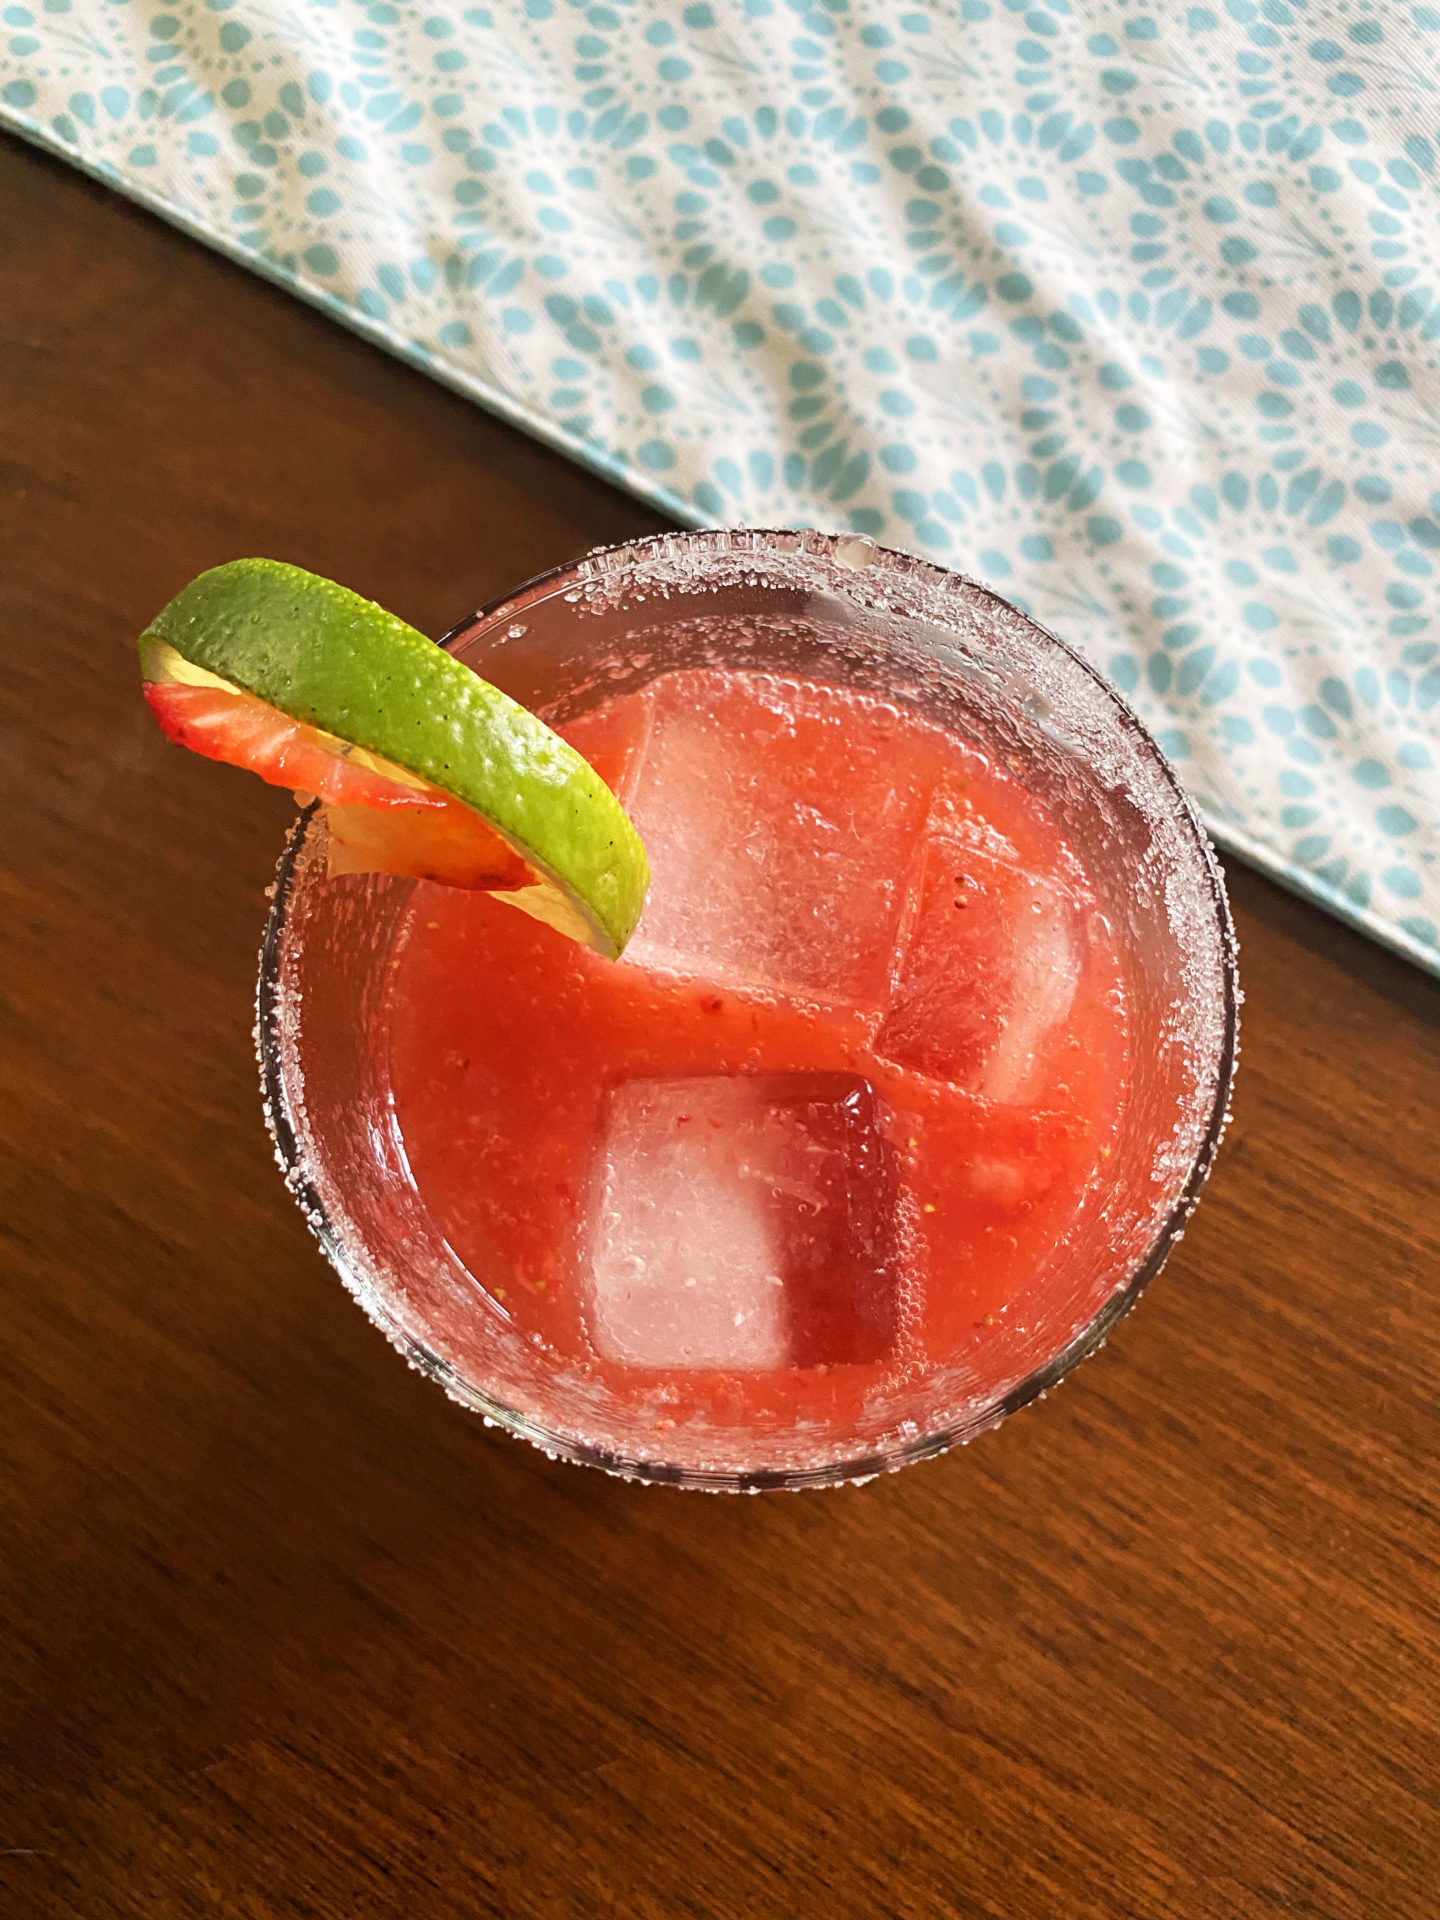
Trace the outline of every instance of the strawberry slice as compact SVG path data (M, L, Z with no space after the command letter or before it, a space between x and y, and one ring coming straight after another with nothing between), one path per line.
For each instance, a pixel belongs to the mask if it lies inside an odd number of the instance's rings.
M160 684L145 681L142 693L167 737L173 742L208 758L249 769L271 785L309 792L329 804L379 807L443 805L444 797L436 789L390 778L341 754L341 743L329 744L318 729L296 720L247 692L204 685Z
M330 833L329 871L333 874L378 871L485 891L515 891L537 883L533 870L474 809L412 776L394 779L350 757L345 744L239 689L146 681L143 695L169 740L211 759L245 768L270 784L313 795L326 804Z

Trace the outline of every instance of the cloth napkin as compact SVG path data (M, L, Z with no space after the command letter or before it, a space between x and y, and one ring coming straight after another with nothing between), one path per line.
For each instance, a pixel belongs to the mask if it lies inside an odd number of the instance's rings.
M858 530L984 577L1087 653L1156 730L1219 841L1439 972L1440 664L1433 609L1440 540L1439 6L1394 0L950 0L507 1L487 7L386 0L0 0L0 118L435 375L690 522L810 523Z

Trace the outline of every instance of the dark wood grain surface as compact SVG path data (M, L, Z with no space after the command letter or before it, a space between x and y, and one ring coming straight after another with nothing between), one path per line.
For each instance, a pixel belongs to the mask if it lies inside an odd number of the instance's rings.
M1235 1127L1193 1228L1141 1308L1059 1393L971 1448L856 1491L730 1500L636 1488L552 1463L463 1415L397 1360L332 1279L281 1186L261 1124L250 1038L253 961L287 798L165 747L137 698L131 636L199 568L255 550L338 575L431 632L527 573L657 523L647 511L81 178L14 144L0 148L0 1431L0 1912L23 1919L536 1916L1237 1920L1279 1914L1431 1920L1440 1912L1440 1173L1440 987L1242 868L1231 870L1249 1004Z

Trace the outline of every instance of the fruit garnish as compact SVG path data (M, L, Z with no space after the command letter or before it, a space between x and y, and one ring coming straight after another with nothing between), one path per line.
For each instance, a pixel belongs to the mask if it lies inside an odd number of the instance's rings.
M342 586L284 563L248 558L200 574L151 621L139 644L145 696L166 735L181 745L323 802L329 831L329 872L385 872L487 891L604 955L618 958L639 918L650 876L643 845L615 796L583 758L538 718L404 622Z

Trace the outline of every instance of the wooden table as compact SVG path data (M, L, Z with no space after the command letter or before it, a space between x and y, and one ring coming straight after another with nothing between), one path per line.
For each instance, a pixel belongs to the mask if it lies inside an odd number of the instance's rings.
M1195 1225L1142 1307L1060 1393L969 1449L855 1491L737 1501L636 1488L555 1464L466 1417L397 1361L333 1280L282 1187L261 1125L250 1036L253 958L288 799L167 748L138 700L131 636L178 584L221 558L261 551L342 577L431 632L525 574L658 523L648 511L62 167L13 144L0 148L0 604L3 608L0 1274L0 1910L21 1919L531 1916L1233 1920L1287 1913L1360 1920L1440 1914L1440 1173L1440 985L1242 868L1231 868L1249 1000L1236 1124Z

